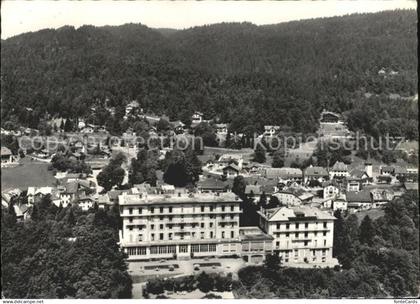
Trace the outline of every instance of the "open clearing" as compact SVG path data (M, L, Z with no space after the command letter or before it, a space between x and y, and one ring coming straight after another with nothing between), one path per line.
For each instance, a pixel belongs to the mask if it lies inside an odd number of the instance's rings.
M1 173L1 187L2 191L7 189L14 188L19 188L25 190L30 186L34 186L38 187L45 186L54 186L55 179L52 172L48 170L49 164L35 161L31 161L31 158L26 157L20 160L20 165L16 167L10 168L2 168Z

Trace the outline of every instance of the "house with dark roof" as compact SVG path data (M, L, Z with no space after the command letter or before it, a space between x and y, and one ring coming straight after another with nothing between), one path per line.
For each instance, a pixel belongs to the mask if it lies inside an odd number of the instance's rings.
M227 177L228 178L238 176L240 171L239 167L233 163L230 164L226 166L222 169L223 173L223 175Z
M380 174L383 175L388 175L386 176L393 175L394 175L395 170L394 167L390 166L381 166L380 170Z
M14 166L18 164L18 157L14 155L10 149L6 147L1 147L0 153L1 155L1 167L3 167Z
M323 182L329 179L329 175L327 170L325 168L317 166L311 166L307 168L306 168L304 172L304 183L306 184L310 182L308 181L315 180L316 180L322 183Z
M212 178L203 178L198 181L197 185L197 189L201 192L206 193L210 193L225 192L230 191L231 187L232 187L231 182L228 181L230 180L224 181L220 180L222 179Z
M346 192L346 197L348 210L355 211L365 210L370 209L373 207L373 197L370 191L366 190L365 190L357 192L351 191Z
M330 179L344 177L348 177L350 174L348 168L348 166L343 162L337 161L330 170L329 173Z
M303 173L301 169L297 168L284 167L282 168L269 168L265 169L265 177L271 179L276 179L280 182L287 184L287 182L295 182L299 183L302 181L303 177Z

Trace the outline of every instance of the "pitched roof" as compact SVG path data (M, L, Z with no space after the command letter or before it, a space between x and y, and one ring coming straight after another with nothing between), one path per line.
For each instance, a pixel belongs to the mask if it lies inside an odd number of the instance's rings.
M281 168L267 168L265 171L265 176L268 178L279 178L277 177L284 178L295 178L302 177L303 174L301 169L297 168L294 168L285 167Z
M343 162L337 161L333 166L331 169L333 171L346 171L348 170L348 166Z
M277 208L272 214L269 218L269 221L288 221L293 220L300 217L303 219L306 217L312 217L318 220L334 220L335 217L326 212L314 207L304 206L299 206L295 207L285 207Z
M12 153L10 149L6 147L1 147L1 153L0 151L1 156L8 156L12 155Z
M230 168L238 172L239 172L239 169L237 165L233 164L230 164L228 165L222 169L225 170L229 168Z
M78 187L78 183L75 181L70 181L65 184L65 190L66 188L65 192L68 193L74 194L77 193Z
M251 194L251 193L255 195L259 195L262 194L261 185L246 185L245 190L245 194Z
M394 171L395 174L407 174L407 169L404 167L399 166L395 166Z
M406 190L416 190L417 192L418 188L418 183L416 182L406 182L405 184L404 182L404 186Z
M380 169L384 172L394 172L394 167L390 166L384 166Z
M370 192L365 190L363 191L358 192L352 191L348 191L346 194L347 203L348 202L372 202L372 196Z
M309 167L305 169L304 175L307 176L317 176L321 177L324 176L328 176L328 173L326 169L322 167L316 166L312 167Z

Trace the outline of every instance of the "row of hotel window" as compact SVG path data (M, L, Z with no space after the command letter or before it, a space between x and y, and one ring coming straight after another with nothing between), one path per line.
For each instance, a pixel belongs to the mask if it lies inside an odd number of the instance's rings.
M283 254L282 255L283 257L285 262L288 263L289 261L289 252L287 251ZM322 249L322 262L326 262L326 252L329 250L325 249ZM294 261L297 262L299 257L299 252L300 251L296 250L294 252ZM312 261L317 261L316 250L312 250ZM305 257L305 259L306 261L308 257Z
M286 230L289 230L290 228L290 223L286 223L288 224L285 224L286 228ZM306 229L310 228L309 227L309 223L304 223L305 230ZM300 223L295 223L295 228L298 229L299 229L300 225ZM276 227L278 230L281 229L282 224L277 224ZM327 229L327 222L323 222L323 228ZM316 222L316 226L318 227L318 222Z
M300 238L298 237L302 234L305 236L303 237L309 237L309 233L307 232L301 233L297 232L294 233L295 237L296 238ZM291 236L290 235L290 233L288 232L284 233L274 233L274 235L278 238L283 234L287 237ZM316 232L313 232L313 236L316 237L318 236L318 232L314 231ZM322 233L323 236L326 236L328 232L324 231ZM292 234L293 236L293 233Z
M169 245L165 246L150 246L150 255L159 254L175 254L177 251L176 245ZM191 244L191 252L216 252L216 244ZM128 247L127 250L128 255L147 255L147 247ZM179 253L188 253L188 245L179 245Z
M171 230L174 226L178 226L181 228L179 229L183 229L187 226L192 229L200 227L201 228L206 228L206 227L205 223L200 223L200 225L197 224L199 223L193 223L189 225L183 224L175 225L177 224L166 224L167 228ZM146 227L144 226L146 225L127 225L127 227L130 231L134 229L138 229L141 230ZM149 229L153 230L157 229L158 226L161 230L165 229L163 224L157 225L151 224ZM220 223L219 226L222 228L229 227L229 225L232 229L235 225L235 223L230 223L232 224L228 225L224 223ZM214 227L214 223L210 222L209 224L208 222L208 228L212 228Z
M276 241L276 247L278 248L282 246L280 246L281 242L280 241ZM314 246L317 247L318 245L318 240L314 240ZM327 245L327 240L323 240L323 246L326 247ZM303 242L304 246L308 246L309 242L310 241L305 241ZM289 248L289 241L286 241L286 248Z
M232 214L230 215L224 215L218 216L210 215L209 218L212 219L216 219L223 220L231 218L232 220L239 217ZM153 221L157 219L158 219L161 221L165 220L166 217L169 221L171 221L175 218L172 216L163 217L165 216L160 216L158 217L152 217L148 220ZM192 218L201 217L201 218L203 221L205 217L202 215L196 215L194 214L190 217ZM134 217L130 217L129 220L130 224L133 220L139 219L137 220L142 220L142 218L140 217L138 218ZM180 219L185 219L184 214L181 215L176 217L177 219L182 218Z
M163 207L150 207L148 209L152 214L155 213L155 209L159 209L159 213L165 213L165 208ZM227 211L228 208L230 208L230 211L235 211L235 205L231 205L230 207L228 206L221 206L221 211L223 212ZM138 210L138 214L143 214L143 209L147 209L148 208L135 208ZM215 208L213 207L215 206L208 206L207 210L211 212L213 212ZM173 211L173 207L168 207L166 208L168 213L172 213ZM199 210L202 212L204 212L206 211L206 207L205 206L201 206ZM133 214L133 212L134 208L128 208L129 212L129 214ZM193 209L193 213L196 212L196 208L194 206ZM185 212L184 211L182 206L181 209L181 213Z
M163 233L159 233L157 238L154 233L151 233L150 236L151 241L159 240L172 240L174 239L174 235L179 236L180 241L185 239L184 233L176 233L178 234L169 233L167 234L167 238L165 239L165 234ZM191 236L191 238L198 238L198 234L195 232L186 232L185 234L187 234ZM215 237L214 231L210 231L207 235L210 239ZM224 231L221 232L221 237L222 239L226 238L229 233ZM200 239L202 239L206 238L206 233L204 232L200 232L199 237L200 235ZM230 231L230 238L235 238L235 233L234 231ZM143 237L140 233L138 241L143 241ZM133 235L129 235L131 243L133 241L132 236Z

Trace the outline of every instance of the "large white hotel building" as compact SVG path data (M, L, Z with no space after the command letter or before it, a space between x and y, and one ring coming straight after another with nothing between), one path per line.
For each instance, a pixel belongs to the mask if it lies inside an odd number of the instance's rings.
M181 190L176 192L161 194L150 194L146 192L135 194L124 194L119 196L120 213L123 220L123 228L120 232L120 245L127 254L130 260L177 258L187 257L240 255L241 247L239 230L240 200L234 193L189 193Z
M279 253L282 259L282 263L289 266L304 267L311 267L316 266L325 267L327 266L332 267L338 264L337 259L333 258L332 251L333 246L334 224L335 217L327 212L321 210L317 208L305 206L295 206L270 209L262 209L258 212L260 216L260 227L264 232L273 237L273 251Z

